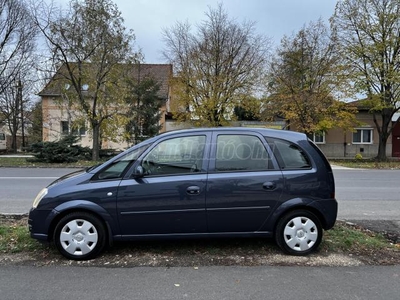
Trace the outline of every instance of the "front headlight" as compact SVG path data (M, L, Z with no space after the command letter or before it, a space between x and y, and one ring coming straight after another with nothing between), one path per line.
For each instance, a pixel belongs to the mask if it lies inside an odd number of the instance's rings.
M33 208L37 208L37 207L44 196L46 196L48 192L48 190L49 189L45 188L41 190L38 194L34 200L33 204Z

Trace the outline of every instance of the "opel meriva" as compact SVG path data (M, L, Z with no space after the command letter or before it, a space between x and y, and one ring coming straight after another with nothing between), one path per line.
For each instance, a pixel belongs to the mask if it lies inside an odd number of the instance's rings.
M33 238L45 241L53 241L61 254L70 259L84 260L93 258L114 241L169 238L238 237L248 236L273 237L284 252L294 255L305 255L315 250L320 244L323 232L333 227L337 216L337 205L333 173L329 163L319 149L303 134L289 131L248 128L211 128L175 131L159 135L134 146L101 165L67 175L57 180L41 191L35 199L29 215L29 228Z

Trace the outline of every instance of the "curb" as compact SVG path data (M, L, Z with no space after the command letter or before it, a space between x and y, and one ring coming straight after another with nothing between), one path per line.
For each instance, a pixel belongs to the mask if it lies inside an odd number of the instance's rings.
M12 213L0 213L0 220L20 220L26 217L28 217L28 213L22 213L18 214Z

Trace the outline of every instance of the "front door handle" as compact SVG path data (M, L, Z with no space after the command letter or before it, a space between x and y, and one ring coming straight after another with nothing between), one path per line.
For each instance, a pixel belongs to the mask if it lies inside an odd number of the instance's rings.
M276 183L272 182L266 182L263 184L263 188L266 190L270 191L275 190L276 186Z
M186 190L189 195L195 195L200 194L200 187L196 186L191 186L186 189L188 190Z

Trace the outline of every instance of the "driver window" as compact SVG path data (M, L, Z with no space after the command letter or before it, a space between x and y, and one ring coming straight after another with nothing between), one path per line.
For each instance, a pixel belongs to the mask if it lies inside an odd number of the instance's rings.
M206 136L192 136L188 137L175 138L163 141L154 147L146 156L142 161L142 165L145 175L163 175L201 172L203 167L203 158L205 146Z

